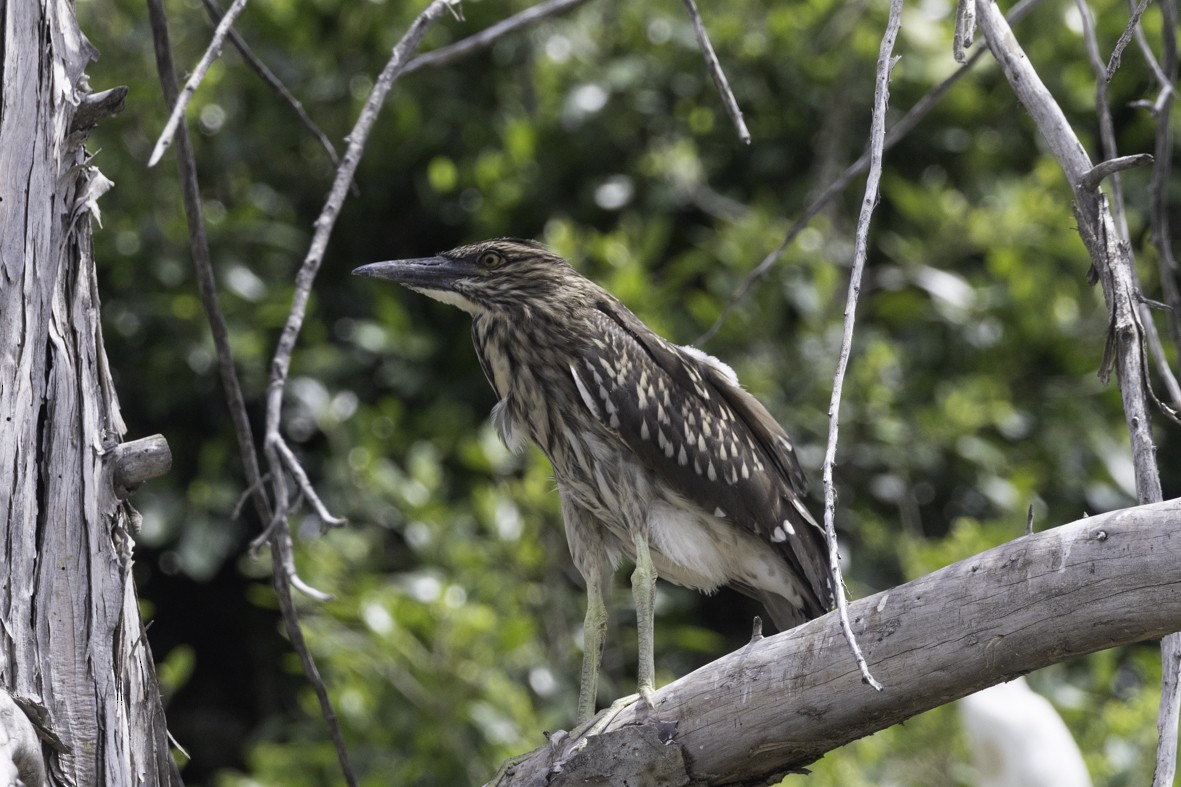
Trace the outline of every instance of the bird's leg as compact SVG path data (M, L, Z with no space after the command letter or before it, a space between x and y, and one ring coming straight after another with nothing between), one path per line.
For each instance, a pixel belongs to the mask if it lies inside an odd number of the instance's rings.
M602 571L591 572L586 578L587 590L587 608L584 623L584 653L576 720L578 724L593 718L596 706L598 674L601 662L607 624L607 612L603 596L603 582Z
M650 709L655 709L654 698L654 604L656 572L652 562L646 533L637 530L633 535L635 550L635 568L631 578L633 594L637 617L638 643L638 692Z

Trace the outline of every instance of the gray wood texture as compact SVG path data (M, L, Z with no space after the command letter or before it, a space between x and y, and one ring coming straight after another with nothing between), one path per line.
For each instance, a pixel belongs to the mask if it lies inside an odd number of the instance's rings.
M640 702L625 709L605 730L626 739L629 730L654 719L678 725L670 745L682 748L686 772L669 784L760 785L804 766L844 744L991 685L1082 654L1162 636L1181 627L1181 499L1104 514L1020 538L903 585L854 602L849 608L854 628L873 673L885 687L880 693L864 685L833 613L782 634L760 639L658 690L654 715ZM568 738L533 754L508 772L501 785L579 784L585 775L612 784L611 768L626 764L573 755ZM626 763L627 773L636 771L635 761Z
M141 624L131 573L130 507L115 496L111 458L125 430L104 352L91 239L91 222L96 200L111 184L88 162L83 146L87 128L98 122L100 105L115 108L119 102L89 102L84 69L96 53L78 29L70 2L30 0L7 3L0 35L2 110L0 125L0 513L0 682L40 733L51 785L128 785L180 783L170 757L153 662ZM79 105L91 109L81 125L74 123Z

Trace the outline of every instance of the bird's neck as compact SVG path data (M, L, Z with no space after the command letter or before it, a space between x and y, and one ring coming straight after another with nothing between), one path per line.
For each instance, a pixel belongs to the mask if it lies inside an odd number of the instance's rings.
M536 443L549 455L550 442L561 426L551 421L552 408L546 405L574 385L569 370L570 363L580 355L579 339L564 319L535 311L531 314L508 317L497 314L483 314L473 316L473 342L489 381L501 402L498 406L497 424L506 443L513 445L524 435Z

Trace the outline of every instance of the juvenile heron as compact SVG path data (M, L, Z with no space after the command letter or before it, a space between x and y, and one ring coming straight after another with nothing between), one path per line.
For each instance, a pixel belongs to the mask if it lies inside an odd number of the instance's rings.
M655 334L615 298L538 242L504 238L459 247L433 257L372 263L354 270L357 275L391 280L471 314L473 341L485 374L499 398L492 418L507 446L518 449L527 438L537 444L553 464L570 552L587 586L584 657L578 708L579 721L592 717L607 617L604 596L613 569L625 556L636 565L631 580L637 614L640 694L651 707L654 687L653 612L655 577L709 593L726 584L760 601L781 630L826 613L833 601L823 532L801 501L806 482L789 438L763 406L742 389L729 366L695 348L675 345Z

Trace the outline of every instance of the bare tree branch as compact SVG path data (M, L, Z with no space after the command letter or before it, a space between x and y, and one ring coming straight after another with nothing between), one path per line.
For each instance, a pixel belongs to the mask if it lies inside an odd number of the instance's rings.
M503 37L550 17L566 12L583 4L588 0L548 0L529 8L495 24L476 34L465 38L453 44L414 57L403 69L402 74L405 75L424 68L449 65L479 51L484 50Z
M314 136L324 149L333 165L339 166L339 157L332 142L308 114L301 103L279 78L253 51L242 37L232 27L228 32L228 38L241 55L248 66L278 95L290 106L306 129ZM215 25L222 20L224 13L216 0L201 0Z
M270 505L259 482L260 470L244 396L236 370L229 339L229 329L221 310L204 223L195 159L186 126L182 123L177 130L177 163L198 291L212 335L221 383L225 392L245 476L255 505L265 522L271 517ZM148 0L149 20L152 28L157 67L165 102L170 105L175 103L178 92L165 15L159 0Z
M1091 11L1085 0L1075 0L1083 26L1083 35L1088 57L1095 75L1095 90L1096 110L1099 121L1100 139L1103 159L1079 180L1079 185L1086 191L1096 191L1104 179L1110 177L1114 214L1122 241L1128 243L1130 238L1125 211L1122 184L1119 171L1139 164L1121 165L1115 135L1114 124L1107 95L1108 83L1115 71L1109 67L1118 64L1118 59L1114 54L1106 67L1102 61ZM1130 38L1131 26L1125 34Z
M1157 63L1145 41L1141 25L1135 28L1142 50L1160 81L1158 97L1153 108L1156 123L1153 173L1150 183L1152 241L1157 251L1159 275L1164 299L1168 306L1167 321L1175 352L1181 353L1181 289L1178 285L1179 268L1172 248L1168 198L1168 184L1171 176L1173 148L1172 112L1178 75L1177 36L1178 19L1175 0L1158 0L1161 11L1162 47L1161 63ZM1181 712L1181 633L1164 637L1161 642L1162 674L1161 696L1157 724L1158 739L1153 780L1154 787L1163 787L1173 783L1176 773L1179 716ZM1162 375L1168 386L1171 379L1174 408L1181 406L1181 392L1162 353L1156 351L1158 367L1171 373ZM1155 334L1154 325L1149 333L1150 343Z
M856 231L855 251L844 314L842 339L832 389L828 412L829 422L826 452L823 464L824 524L829 553L830 572L834 581L834 593L842 629L864 681L879 692L883 687L871 674L856 640L849 619L847 604L840 568L835 519L836 494L833 478L838 438L840 405L844 379L851 350L856 309L860 294L862 277L867 257L868 234L873 211L878 199L885 134L885 116L889 98L889 79L897 58L891 56L900 25L902 0L892 0L886 29L880 45L875 82L875 96L870 135L870 167Z
M1149 4L1149 0L1141 0L1134 9L1127 25L1116 44L1104 70L1103 81L1110 81L1120 66L1123 51L1132 38L1134 30L1139 26L1140 19Z
M1157 369L1158 374L1164 382L1172 409L1176 411L1181 407L1181 385L1170 366L1148 304L1140 303L1141 321L1145 329L1145 336L1152 359Z
M1102 63L1091 12L1084 0L1075 0L1083 23L1084 40L1096 80L1096 106L1099 117L1100 138L1105 159L1093 167L1081 180L1079 185L1086 191L1097 190L1103 180L1110 177L1113 211L1121 241L1130 249L1130 234L1126 217L1120 171L1155 162L1154 156L1146 154L1119 157L1115 136L1114 123L1107 98L1107 87L1112 71ZM1140 326L1143 330L1147 351L1155 361L1157 369L1168 390L1173 406L1165 405L1155 394L1149 384L1148 392L1161 412L1174 421L1178 420L1176 407L1181 405L1181 389L1167 361L1148 305L1142 300L1137 306ZM1175 280L1166 276L1164 283L1166 298L1170 297L1169 281L1173 281L1172 296L1176 300ZM1146 357L1144 364L1147 369L1149 363ZM1154 177L1160 171L1154 167Z
M1079 655L1158 637L1181 626L1181 540L1173 537L1181 523L1181 501L1175 500L1100 515L1017 539L913 581L853 603L850 608L871 662L889 689L880 693L867 690L856 667L832 654L843 647L841 629L834 613L769 638L762 638L656 691L654 713L638 702L618 714L603 733L612 754L647 731L675 728L669 745L636 747L640 767L667 768L668 747L681 750L683 785L750 785L770 783L851 741L991 685ZM590 747L554 734L554 743L533 753L509 770L501 786L618 783L624 757L596 757Z
M1159 83L1162 94L1166 92L1175 95L1176 91L1172 83L1163 70L1148 42L1142 26L1136 26L1134 30L1135 38L1147 64ZM1174 32L1166 30L1162 32L1166 38L1172 38L1171 43L1175 52L1176 45ZM1169 9L1163 13L1171 14L1174 19L1176 14L1175 5L1170 3ZM1129 8L1132 8L1132 0L1129 0ZM1169 42L1165 41L1168 47Z
M725 108L742 142L749 145L751 141L751 135L745 123L742 112L733 93L710 40L699 11L694 0L683 0L691 19L699 47L704 57L710 74L722 97Z
M235 0L217 26L209 45L175 101L170 116L155 145L148 162L149 167L154 166L161 158L173 139L189 101L214 61L220 56L221 48L230 27L245 7L246 0Z
M821 192L789 228L782 242L738 283L716 320L693 344L703 345L716 335L732 311L758 281L765 277L802 230L857 177L865 173L869 165L870 156L868 150ZM920 99L887 133L882 150L888 151L914 129L983 55L985 50L979 49L959 68ZM1007 18L1015 23L1023 19L1040 0L1022 0L1009 11Z
M236 372L229 340L228 328L220 308L204 223L194 155L185 123L179 123L176 131L178 167L200 297L213 335L220 377L225 391L251 499L261 522L269 522L276 515L266 495L242 390ZM273 543L272 556L273 582L286 632L300 660L304 672L318 699L323 717L334 741L344 780L351 787L356 784L356 778L342 733L325 686L302 634L298 612L290 591L291 584L296 580L288 535L286 543L277 538ZM160 0L147 0L159 76L166 103L175 104L178 92L165 15Z
M348 138L349 142L343 161L338 169L326 203L315 223L315 230L309 250L296 275L293 302L273 356L267 394L264 450L271 473L272 497L275 508L271 522L285 528L289 508L284 460L280 446L285 445L280 430L283 396L294 347L302 326L313 283L322 262L328 240L360 160L363 149L385 98L407 63L409 56L419 44L427 31L458 0L432 0L425 10L419 14L393 50L390 58L378 78Z
M1104 291L1111 317L1108 338L1100 371L1102 377L1114 366L1116 370L1132 449L1138 499L1144 504L1160 500L1162 495L1151 428L1151 415L1147 402L1150 390L1144 345L1144 332L1139 313L1140 297L1127 243L1122 241L1106 197L1093 185L1085 185L1086 174L1091 170L1090 160L1060 109L991 0L978 0L977 9L989 46L1016 95L1030 113L1074 189L1079 230ZM1181 635L1171 634L1162 643L1163 678L1154 787L1171 786L1176 767L1178 676L1168 672L1181 666Z
M974 0L957 0L955 29L953 41L953 57L957 63L963 64L967 62L966 50L972 46L976 25Z
M317 494L311 482L299 461L285 442L280 441L275 447L287 470L296 481L302 494L308 499L324 527L339 527L348 523L346 519L332 515Z
M1175 353L1181 354L1181 289L1177 280L1181 274L1172 246L1168 194L1168 186L1172 171L1173 151L1172 109L1176 95L1174 87L1178 78L1177 33L1178 20L1175 0L1159 0L1162 19L1162 52L1159 64L1144 40L1141 28L1136 28L1146 60L1151 64L1160 83L1158 97L1151 107L1155 119L1154 168L1150 184L1152 241L1157 251L1157 259L1163 299L1170 309L1167 315L1170 336L1173 342Z

